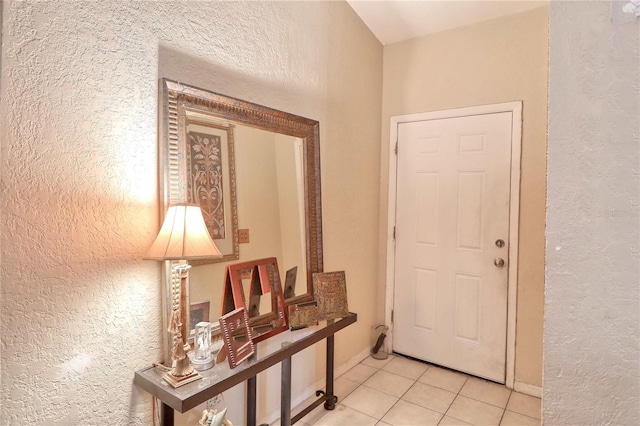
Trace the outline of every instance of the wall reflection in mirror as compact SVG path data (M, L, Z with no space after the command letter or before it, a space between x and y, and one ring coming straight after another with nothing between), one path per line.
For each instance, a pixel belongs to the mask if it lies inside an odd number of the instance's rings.
M306 249L304 235L304 186L302 164L302 139L237 125L234 130L234 143L237 201L238 229L248 229L249 242L240 244L240 261L270 257L275 257L282 272L295 268L302 273L295 274L295 281L289 281L288 296L299 296L307 293L306 276ZM190 272L190 300L192 304L210 301L213 316L219 315L222 304L222 280L228 262L193 266ZM262 301L260 312L270 307L270 301ZM256 311L252 305L247 305L249 317ZM249 285L249 275L244 274L243 284Z

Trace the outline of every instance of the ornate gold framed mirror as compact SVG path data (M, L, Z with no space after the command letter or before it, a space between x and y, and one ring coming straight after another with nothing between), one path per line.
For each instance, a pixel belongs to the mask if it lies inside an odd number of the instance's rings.
M166 79L160 79L161 116L160 137L161 201L162 215L170 205L185 202L194 202L202 205L204 213L212 218L208 225L211 235L225 256L215 263L195 262L189 276L188 294L182 296L187 308L183 309L183 319L188 325L188 305L199 304L210 306L209 320L216 325L222 309L224 271L229 262L275 257L283 271L297 270L287 282L285 306L313 300L312 274L323 271L322 225L320 177L319 123L314 120L215 93ZM166 313L171 312L179 302L179 278L171 275L171 268L165 269ZM237 230L242 230L246 242L239 242Z

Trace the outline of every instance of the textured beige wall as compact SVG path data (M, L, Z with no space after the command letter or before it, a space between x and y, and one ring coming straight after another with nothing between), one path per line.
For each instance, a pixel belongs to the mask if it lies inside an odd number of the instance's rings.
M516 349L516 380L538 386L542 385L542 337L544 286L544 253L548 49L548 8L544 7L513 16L427 36L384 47L384 67L381 164L382 163L380 227L380 259L385 259L386 241L389 134L390 116L519 100L523 100L523 127L519 257L519 270ZM380 261L378 319L384 318L384 262Z
M543 424L548 425L640 425L640 157L640 19L622 13L623 2L598 1L594 2L551 2L550 11L549 152L547 226L547 259L545 310Z
M132 385L133 373L161 357L160 264L140 260L158 231L157 160L157 78L166 77L319 120L324 210L325 268L347 271L350 308L359 314L359 323L341 332L336 341L336 362L338 366L369 347L368 331L374 322L379 192L378 186L382 69L382 48L345 2L74 2L52 1L3 2L1 101L1 297L0 320L2 332L0 423L5 424L151 424L151 397ZM324 360L321 350L305 351L303 364L294 360L297 396L321 374ZM268 378L270 395L277 395L280 383L276 368Z

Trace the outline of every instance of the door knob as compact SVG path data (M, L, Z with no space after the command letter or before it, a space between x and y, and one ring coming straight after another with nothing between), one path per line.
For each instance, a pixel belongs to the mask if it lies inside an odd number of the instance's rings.
M501 258L495 258L494 261L494 265L497 267L503 267L505 263L503 259Z

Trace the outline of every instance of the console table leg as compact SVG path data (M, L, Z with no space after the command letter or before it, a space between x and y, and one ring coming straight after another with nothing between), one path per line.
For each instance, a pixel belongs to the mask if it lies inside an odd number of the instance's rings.
M281 417L280 422L281 426L291 426L291 378L292 358L288 357L282 361L281 366Z
M334 387L333 389L334 381L334 336L332 335L327 337L326 342L327 347L326 354L326 394L328 398L324 405L325 409L330 410L334 410L337 402L337 398L334 394Z
M257 384L256 375L247 380L247 413L246 424L249 426L256 426L257 409L256 404L256 382Z
M174 426L174 410L169 406L162 402L161 407L161 424L164 426Z

